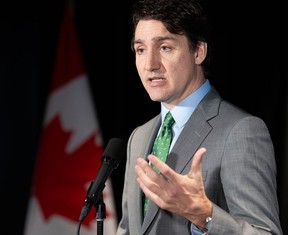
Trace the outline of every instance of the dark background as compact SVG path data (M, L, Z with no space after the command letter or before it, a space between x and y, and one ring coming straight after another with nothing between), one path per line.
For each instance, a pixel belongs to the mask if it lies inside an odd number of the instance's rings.
M52 0L41 3L29 1L3 1L0 5L0 70L1 74L0 91L0 148L1 198L2 226L3 230L9 221L16 226L9 226L9 234L22 235L26 212L41 125L52 72L59 27L64 8L64 0ZM287 226L288 216L288 195L287 106L288 97L287 88L287 6L284 0L264 1L214 1L202 0L210 18L215 45L210 79L225 99L262 118L268 126L274 143L278 170L278 190L281 220L284 234L288 234ZM115 136L127 140L132 130L159 112L159 104L152 102L142 87L134 66L134 58L130 48L131 31L130 8L133 0L121 2L82 0L75 0L74 5L75 22L91 87L105 145ZM112 178L119 219L122 213L120 208L125 162L123 162L112 174ZM119 112L121 123L114 123L113 118L114 113Z

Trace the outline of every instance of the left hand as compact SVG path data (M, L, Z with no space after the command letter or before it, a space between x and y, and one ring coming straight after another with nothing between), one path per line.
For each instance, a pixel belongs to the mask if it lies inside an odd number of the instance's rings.
M151 167L145 159L139 158L135 166L135 170L137 174L137 180L141 188L147 197L155 203L161 208L184 217L200 227L203 227L205 222L205 218L212 215L212 202L206 197L202 175L202 158L207 149L201 147L194 155L192 160L191 169L186 176L177 173L166 164L154 155L149 155L148 160L162 172L159 174Z

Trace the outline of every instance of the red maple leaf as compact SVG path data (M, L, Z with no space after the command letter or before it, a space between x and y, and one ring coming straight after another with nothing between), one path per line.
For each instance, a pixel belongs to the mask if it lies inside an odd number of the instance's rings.
M61 215L75 221L79 221L80 212L85 200L87 191L87 187L95 178L101 164L101 158L103 151L103 147L96 145L94 140L96 134L92 136L75 151L69 155L65 151L65 147L72 133L73 132L63 131L59 117L56 117L43 131L42 141L40 146L34 184L34 193L38 200L46 220L48 220L50 216L56 214ZM85 225L89 226L90 222L95 219L95 207L92 214L92 209L83 222ZM106 212L106 218L110 217L110 213Z

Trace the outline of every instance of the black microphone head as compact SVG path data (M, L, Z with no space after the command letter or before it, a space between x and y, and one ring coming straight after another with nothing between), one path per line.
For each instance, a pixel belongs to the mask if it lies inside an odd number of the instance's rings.
M108 161L117 167L120 161L120 160L124 158L126 154L126 142L123 140L119 138L112 138L107 145L107 146L104 151L102 157L102 161Z
M90 184L86 197L85 203L82 209L80 214L79 221L83 221L89 212L92 205L96 205L98 201L105 186L106 181L113 169L117 168L121 159L126 155L126 143L124 140L117 138L112 138L109 142L103 153L101 160L103 164L98 173L95 180Z

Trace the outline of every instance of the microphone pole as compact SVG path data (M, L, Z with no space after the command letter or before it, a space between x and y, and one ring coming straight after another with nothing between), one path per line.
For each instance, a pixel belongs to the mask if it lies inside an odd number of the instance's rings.
M103 200L103 194L101 194L97 203L95 207L96 207L96 217L95 215L97 222L97 235L103 235L104 233L104 220L106 217L106 206L104 201Z

